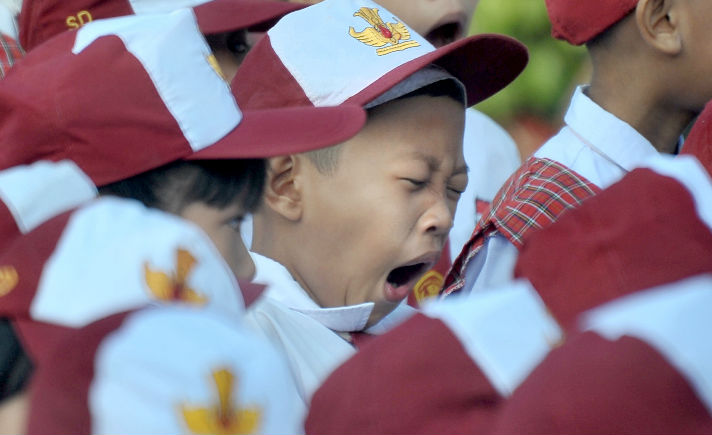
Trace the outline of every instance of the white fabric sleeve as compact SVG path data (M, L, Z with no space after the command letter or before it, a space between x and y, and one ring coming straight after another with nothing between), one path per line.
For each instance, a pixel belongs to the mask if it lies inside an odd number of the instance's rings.
M514 270L518 257L518 249L503 236L499 234L495 234L485 240L484 245L478 254L471 260L466 269L465 274L465 286L462 291L466 293L473 291L479 291L507 284L514 278Z

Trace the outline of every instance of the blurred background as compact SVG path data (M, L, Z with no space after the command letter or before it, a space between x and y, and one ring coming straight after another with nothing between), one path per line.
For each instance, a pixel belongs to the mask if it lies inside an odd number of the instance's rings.
M469 33L500 33L512 36L526 44L530 53L529 64L523 73L508 87L493 97L475 107L489 115L507 129L518 144L523 160L532 153L561 127L571 94L577 84L587 83L590 78L590 67L584 47L575 47L552 38L544 1L520 0L480 0Z

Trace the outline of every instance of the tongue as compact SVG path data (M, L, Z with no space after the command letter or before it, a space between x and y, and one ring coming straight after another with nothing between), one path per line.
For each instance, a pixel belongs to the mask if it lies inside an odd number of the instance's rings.
M410 286L407 285L395 286L392 284L387 282L384 289L384 295L386 300L393 302L398 302L405 298L408 294L410 290Z
M421 263L400 267L395 269L388 275L386 285L384 290L386 299L390 301L399 301L406 297L410 289L410 284L413 279L422 269L423 264Z

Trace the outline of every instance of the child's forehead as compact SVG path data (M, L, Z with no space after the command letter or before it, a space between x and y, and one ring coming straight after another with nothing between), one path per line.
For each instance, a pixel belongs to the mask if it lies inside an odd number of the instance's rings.
M464 129L464 123L465 109L463 103L446 94L425 94L413 94L380 104L368 110L368 119L364 130L384 129L390 131L400 131L414 133L420 132L425 133L434 133L421 131L428 125L420 122L434 122L443 115L442 111L447 111L448 116L462 121L458 127Z
M351 140L345 143L349 150L346 154L352 158L367 157L372 162L419 162L430 168L438 167L442 156L435 152L436 143L457 143L455 160L460 160L462 153L462 137L464 129L464 109L461 103L445 96L433 97L425 95L420 95L388 102L371 110L365 127Z

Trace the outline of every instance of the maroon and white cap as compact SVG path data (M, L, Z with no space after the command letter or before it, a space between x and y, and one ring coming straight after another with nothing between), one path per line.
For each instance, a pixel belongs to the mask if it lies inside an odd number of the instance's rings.
M712 274L696 276L622 297L585 313L579 317L578 327L570 330L565 343L550 354L507 401L498 409L497 422L491 426L494 434L529 433L710 433L712 426L712 350L707 332L712 328Z
M158 15L137 15L91 22L76 31L61 34L29 53L17 70L0 84L0 134L5 144L0 153L0 169L40 160L72 160L99 186L126 178L180 159L225 159L258 158L311 150L340 143L357 133L365 122L365 112L358 106L331 108L297 108L243 111L238 106L208 46L199 30L195 15L189 8Z
M304 5L272 0L24 0L19 18L20 36L20 43L26 50L30 50L50 38L65 31L74 29L94 20L137 14L153 14L170 12L182 8L193 8L198 20L199 26L203 34L214 34L249 28L265 30L285 14L300 9Z
M41 434L71 433L174 434L286 434L303 433L302 422L305 410L283 356L265 340L247 329L237 318L205 310L174 306L141 309L108 317L69 333L33 377L28 433Z
M247 304L256 298L254 293L245 294L228 266L209 238L195 225L174 215L146 207L137 201L106 196L89 202L79 208L56 216L11 243L0 256L0 316L12 319L18 326L23 343L31 356L42 358L69 329L82 327L101 318L148 304L168 305L181 304L224 313L237 319L241 317Z
M545 0L552 27L552 34L555 38L564 40L575 45L584 44L600 34L630 13L636 6L639 0L599 0L595 1L585 0Z
M238 102L248 108L264 108L288 106L331 106L349 103L365 106L415 73L432 64L441 68L446 74L434 79L455 78L465 86L468 106L487 98L511 82L524 68L528 59L527 50L520 42L506 36L485 34L466 38L437 49L388 10L368 0L327 0L287 15L268 31L245 58L234 80ZM421 87L430 83L422 82Z
M96 194L96 188L85 174L73 163L69 161L53 162L41 161L33 164L14 167L0 172L0 253L18 236L28 233L47 220L93 198Z
M520 252L515 271L515 276L527 278L534 286L548 308L563 325L568 327L581 312L633 292L679 280L694 275L712 271L712 191L712 182L708 174L695 158L688 156L657 156L644 167L634 170L620 181L575 209L564 214L555 224L534 233L526 240Z

